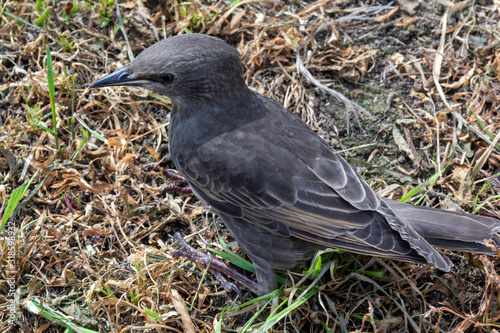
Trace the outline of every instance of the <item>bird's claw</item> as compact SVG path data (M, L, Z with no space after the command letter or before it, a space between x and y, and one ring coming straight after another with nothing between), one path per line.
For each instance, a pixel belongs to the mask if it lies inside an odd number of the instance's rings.
M166 185L162 192L162 195L166 193L171 193L175 192L183 194L191 194L193 193L191 187L187 186L186 187L182 187L177 185ZM186 178L185 178L181 175L175 172L165 169L161 170L168 178L172 179L181 183L188 184L188 182Z
M232 291L238 294L240 300L243 300L243 296L241 292L238 287L234 284L228 281L224 275L219 271L218 271L214 269L211 270L214 275L221 284L221 285L227 293L231 292Z
M174 236L174 239L178 241L183 248L183 250L176 250L173 254L174 257L184 257L194 262L207 266L221 284L222 286L227 292L232 291L236 292L241 299L243 299L242 294L238 287L227 280L224 275L229 276L247 288L256 293L257 293L258 287L256 282L230 267L220 260L209 254L197 250L190 246L183 238L181 234L177 232Z

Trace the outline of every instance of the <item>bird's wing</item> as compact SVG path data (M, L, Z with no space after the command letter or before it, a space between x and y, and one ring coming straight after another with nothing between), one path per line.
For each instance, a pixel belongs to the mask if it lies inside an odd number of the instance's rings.
M319 233L332 238L349 230L363 228L372 222L381 201L343 158L332 150L305 125L291 117L283 119L268 117L215 137L199 146L196 155L185 155L189 160L179 162L187 167L182 172L201 196L218 211L237 217L245 215L261 219L263 227L289 235L288 228L313 234ZM278 128L279 132L272 133L266 132L266 128ZM269 124L270 120L278 124Z
M398 247L399 254L385 256L402 258L415 251L428 262L444 270L449 269L450 264L403 220L397 216L386 204L382 206L379 198L343 158L335 152L302 122L277 103L267 100L273 112L262 118L216 136L198 146L196 153L177 154L177 164L185 166L181 172L189 181L195 192L220 213L236 218L242 218L266 230L285 236L293 236L310 241L332 246L339 242L345 243L344 249L356 251L362 248L377 248L376 254L383 255L384 251L391 251Z

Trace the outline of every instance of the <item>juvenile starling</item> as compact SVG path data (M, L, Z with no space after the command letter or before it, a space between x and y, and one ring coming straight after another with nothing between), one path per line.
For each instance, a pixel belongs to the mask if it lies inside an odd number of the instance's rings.
M114 86L138 86L169 97L173 103L169 131L169 149L175 167L188 181L194 193L212 207L255 265L260 295L278 287L272 269L290 269L298 262L312 257L316 250L330 247L368 255L420 263L428 263L443 271L449 271L452 266L451 261L434 247L493 254L492 250L483 244L486 239L499 243L500 221L495 219L409 205L379 197L342 157L321 139L298 118L278 103L248 88L243 78L239 52L219 38L198 34L188 34L168 38L146 49L129 64L93 83L91 87Z

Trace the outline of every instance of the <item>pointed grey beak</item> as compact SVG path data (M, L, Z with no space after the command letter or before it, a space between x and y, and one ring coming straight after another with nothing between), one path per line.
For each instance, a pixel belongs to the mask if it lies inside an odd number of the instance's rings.
M108 75L96 81L90 85L90 88L94 88L108 86L141 86L142 84L151 83L151 81L146 79L138 79L130 78L131 74L127 72L128 66L124 66L119 69Z

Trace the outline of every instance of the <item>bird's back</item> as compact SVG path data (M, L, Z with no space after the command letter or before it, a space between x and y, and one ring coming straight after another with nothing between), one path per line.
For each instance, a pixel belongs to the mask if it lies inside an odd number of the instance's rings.
M188 117L173 117L170 144L172 158L178 169L189 181L195 192L223 216L233 219L240 219L285 238L298 239L326 247L337 247L347 250L405 260L430 262L441 269L448 270L451 264L386 205L381 203L379 198L343 158L335 152L298 118L276 102L251 91L244 104L235 104L224 107L224 103L218 103L217 110L204 110ZM191 138L186 139L186 133L193 133ZM184 133L176 133L181 127ZM177 135L183 136L180 142Z

